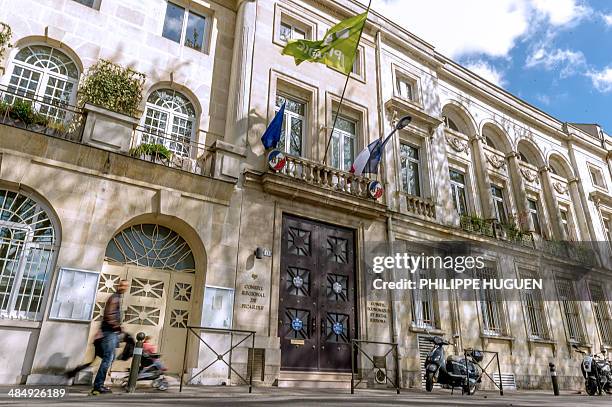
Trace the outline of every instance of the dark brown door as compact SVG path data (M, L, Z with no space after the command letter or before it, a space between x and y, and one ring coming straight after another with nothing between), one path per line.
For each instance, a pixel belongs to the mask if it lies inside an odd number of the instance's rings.
M354 233L350 230L285 215L283 222L279 316L279 334L281 342L281 368L287 370L351 371L351 353L350 340L356 335L355 312L355 272Z

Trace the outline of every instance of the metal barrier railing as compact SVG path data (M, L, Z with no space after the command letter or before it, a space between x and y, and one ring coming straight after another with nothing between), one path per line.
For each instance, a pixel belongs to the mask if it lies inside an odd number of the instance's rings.
M487 376L492 382L495 387L499 389L500 396L503 396L503 388L501 372L499 357L499 353L497 352L481 350L477 350L480 352L493 355L492 357L484 367L477 362L472 359L470 361L481 368L481 374L476 378L476 382L479 382L483 376ZM499 386L495 381L493 377L487 372L488 367L494 362L492 361L496 361L497 367L497 372L499 380ZM466 369L466 382L469 383L468 356L476 350L468 348L464 350L464 357Z
M384 375L384 382L391 384L398 394L400 394L399 358L398 345L397 343L374 341L352 339L351 348L351 394L354 394L354 390L373 372L376 374L381 373ZM384 346L388 346L389 350L380 358L386 359L391 353L395 363L395 380L391 381L381 366L374 360L376 356L367 353L363 346L366 344L371 344ZM360 376L359 380L355 384L356 357L361 354L373 365L365 374Z
M228 378L231 377L232 372L238 376L242 381L248 384L250 394L252 391L252 386L254 365L255 345L255 331L201 327L195 326L188 326L186 336L185 343L183 364L181 372L180 385L179 392L182 392L183 386L185 382L184 378L188 355L187 350L190 332L195 336L214 354L215 359L206 366L188 378L186 382L188 384L195 378L218 362L223 362L228 368ZM247 370L248 380L245 378L232 367L232 352L240 345L250 339L251 337L251 342L250 351L248 357L250 359L247 363ZM230 336L230 347L221 353L214 349L201 335L202 332L208 332L222 334L226 334ZM234 345L233 341L234 334L245 336ZM229 364L224 358L229 355Z

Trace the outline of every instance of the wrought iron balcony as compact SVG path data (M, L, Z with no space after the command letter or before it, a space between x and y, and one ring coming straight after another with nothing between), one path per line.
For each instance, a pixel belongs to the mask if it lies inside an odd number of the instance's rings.
M0 85L0 124L18 128L52 137L60 138L83 144L89 144L84 140L83 133L87 117L87 113L80 108L59 101L44 97L42 98L30 92L24 92ZM128 128L129 144L130 148L126 151L110 150L116 153L178 169L200 175L210 175L210 163L208 150L205 145L186 138L151 130L141 126L137 126L130 131ZM155 148L137 148L144 145ZM164 154L159 152L167 152L171 154Z
M515 225L509 224L504 224L495 219L484 219L474 216L467 216L465 215L460 217L460 225L462 229L468 232L504 241L521 246L529 248L535 248L533 233L520 231Z
M548 240L542 240L537 246L544 252L554 257L568 259L587 266L595 266L597 263L597 255L594 249L590 246L588 242L560 241Z

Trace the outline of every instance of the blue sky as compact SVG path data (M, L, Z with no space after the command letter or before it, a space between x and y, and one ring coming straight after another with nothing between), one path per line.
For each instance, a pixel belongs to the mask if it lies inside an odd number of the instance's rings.
M608 134L612 134L612 0L373 0L372 8L384 14L434 46L440 52L448 56L482 76L562 121L600 124Z

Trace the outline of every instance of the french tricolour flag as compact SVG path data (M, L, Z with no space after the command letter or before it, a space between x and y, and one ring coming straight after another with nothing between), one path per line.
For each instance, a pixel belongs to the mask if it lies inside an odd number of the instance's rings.
M378 166L382 156L382 153L386 144L392 135L390 135L384 140L378 139L369 144L367 147L360 152L352 164L350 172L356 175L369 174L374 174L378 172Z

